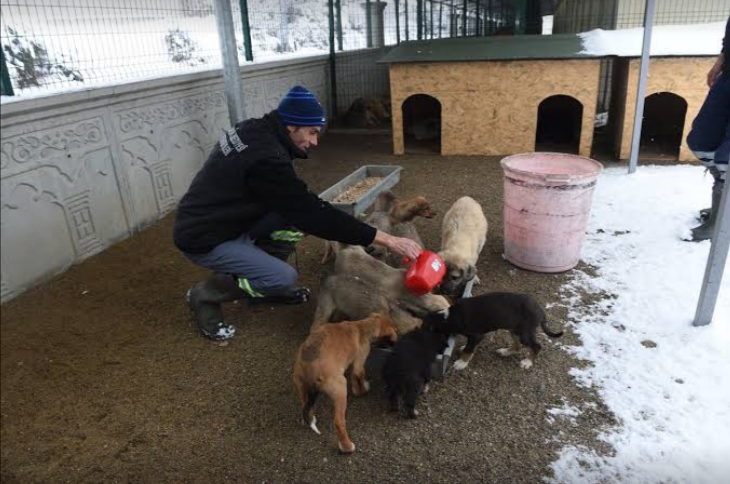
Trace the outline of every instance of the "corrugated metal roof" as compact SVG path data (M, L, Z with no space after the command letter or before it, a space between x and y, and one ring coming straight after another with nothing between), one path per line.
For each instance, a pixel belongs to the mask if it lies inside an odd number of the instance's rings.
M461 61L543 59L590 59L604 56L581 54L583 47L581 39L577 34L558 34L554 35L492 36L488 37L466 37L403 42L394 48L378 62L382 63L441 62Z

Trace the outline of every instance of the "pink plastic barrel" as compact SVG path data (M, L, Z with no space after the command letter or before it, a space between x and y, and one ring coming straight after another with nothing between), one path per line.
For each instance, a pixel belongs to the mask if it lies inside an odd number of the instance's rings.
M593 189L603 165L589 158L559 153L525 153L506 157L500 161L504 172L504 242L506 259L516 266L538 272L552 273L566 271L576 266L579 260L592 201Z

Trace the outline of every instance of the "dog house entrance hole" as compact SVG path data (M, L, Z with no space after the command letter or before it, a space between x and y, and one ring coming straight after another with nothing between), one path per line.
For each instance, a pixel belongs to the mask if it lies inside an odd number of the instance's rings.
M640 145L640 155L641 159L665 160L678 160L680 148L682 141L683 131L687 109L687 103L683 98L675 94L667 92L651 94L646 98L645 103Z
M554 95L543 100L538 107L538 114L535 147L535 151L547 151L577 154L579 150L582 124L583 108L582 104L574 98L564 95Z
M426 94L419 94L409 97L403 104L402 109L405 151L407 153L414 153L433 152L440 153L441 149L441 103L436 99Z

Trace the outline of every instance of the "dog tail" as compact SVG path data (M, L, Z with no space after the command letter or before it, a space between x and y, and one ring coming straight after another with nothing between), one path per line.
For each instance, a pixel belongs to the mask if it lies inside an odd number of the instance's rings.
M302 415L303 419L312 430L319 435L321 435L321 433L317 427L316 422L316 418L313 414L310 421L310 412L312 408L313 408L320 393L317 389L309 389L307 392L307 402L302 411Z
M546 318L543 318L540 324L544 332L549 336L555 338L562 336L564 332L562 331L557 332L553 332L547 327L548 322Z

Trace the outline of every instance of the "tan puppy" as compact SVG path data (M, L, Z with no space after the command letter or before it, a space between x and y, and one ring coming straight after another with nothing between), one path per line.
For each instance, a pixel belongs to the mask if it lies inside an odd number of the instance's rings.
M460 297L465 285L474 278L476 283L480 282L476 276L476 264L486 240L488 226L486 218L480 205L473 198L466 196L457 200L447 212L444 217L442 224L442 246L439 254L447 266L446 274L441 285L441 293Z
M347 380L344 373L351 368L353 394L361 395L369 391L370 385L366 378L364 366L372 343L382 341L392 344L397 340L396 329L390 319L379 314L374 314L364 320L322 325L315 329L300 346L294 365L294 382L301 404L303 421L319 435L313 408L320 393L324 393L332 399L334 408L334 424L340 451L346 453L355 452L355 446L347 434L345 415L347 404Z

